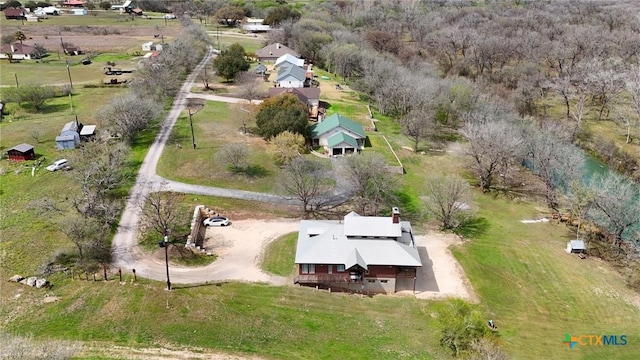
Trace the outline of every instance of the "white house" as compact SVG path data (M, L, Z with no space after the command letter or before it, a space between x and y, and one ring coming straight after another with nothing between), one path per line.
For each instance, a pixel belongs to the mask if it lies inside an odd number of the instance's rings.
M155 43L151 41L142 44L142 51L148 52L153 51L161 51L163 46L162 44L153 44Z
M88 13L87 9L81 8L77 8L75 9L71 9L73 15L87 15Z
M288 66L281 66L279 69L278 74L276 78L277 87L292 88L304 87L304 83L306 79L306 72L303 68L293 65Z
M5 45L0 46L0 59L5 59L9 58L8 54L11 53L12 59L17 60L29 60L37 58L33 55L34 49L33 47L25 44L15 43L11 44Z
M54 6L49 6L47 7L42 7L36 8L33 12L36 16L51 15L55 16L61 14L62 10L57 8Z
M304 59L300 59L288 53L283 55L276 59L274 66L274 68L278 68L282 66L287 64L287 63L295 66L302 67L304 66Z

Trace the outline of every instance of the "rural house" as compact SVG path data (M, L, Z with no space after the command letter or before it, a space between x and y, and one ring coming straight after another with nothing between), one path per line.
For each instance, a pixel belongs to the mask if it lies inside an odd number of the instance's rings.
M27 160L31 160L35 159L35 154L33 146L29 144L23 143L12 148L8 149L7 153L9 160L22 161Z
M29 60L38 58L34 52L34 47L17 42L12 44L4 45L0 46L0 59L7 59L9 58L13 60Z
M279 43L274 43L269 45L268 45L261 49L256 51L256 56L258 57L258 61L263 62L267 61L270 62L274 62L280 57L286 54L289 54L295 57L300 57L300 54L288 47Z
M63 52L67 55L73 56L76 55L80 55L82 54L82 50L79 47L72 44L66 43L64 43Z
M262 32L266 32L272 30L272 29L269 25L263 24L264 19L250 18L246 18L243 22L242 26L241 26L244 31L252 32L253 33Z
M300 67L304 67L304 59L301 59L289 54L285 54L275 60L274 68L278 68L284 65L292 65Z
M364 149L366 135L362 126L354 121L336 113L329 116L311 127L312 146L316 147L320 146L324 147L326 153L335 156L348 154L357 152Z
M27 13L26 9L22 8L8 8L4 10L4 14L6 19L15 19L17 20L26 19Z
M296 96L300 101L308 107L309 111L309 117L313 120L317 120L318 115L321 111L319 107L320 88L314 87L309 87L305 88L270 88L268 94L269 98L283 94L292 94Z
M316 286L320 288L373 293L391 293L399 290L415 288L416 269L422 265L410 223L406 221L400 221L400 214L398 208L393 208L391 217L361 216L353 211L340 220L301 220L295 258L299 273L294 279L294 283L307 286Z
M306 71L302 68L297 66L289 65L280 67L276 79L276 83L278 87L291 88L300 88L304 87L305 82L306 78Z

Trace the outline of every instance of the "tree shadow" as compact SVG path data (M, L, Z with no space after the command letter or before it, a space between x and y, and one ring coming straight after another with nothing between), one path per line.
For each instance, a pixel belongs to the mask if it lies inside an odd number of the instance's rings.
M269 171L263 167L259 165L250 165L245 168L242 171L243 174L249 177L265 177L269 175Z
M490 226L489 222L486 218L482 217L474 217L454 230L455 233L462 236L466 238L474 238L485 234Z

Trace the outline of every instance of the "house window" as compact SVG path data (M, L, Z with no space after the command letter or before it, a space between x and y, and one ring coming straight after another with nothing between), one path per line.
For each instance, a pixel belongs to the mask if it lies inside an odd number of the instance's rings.
M304 274L315 274L315 264L301 264L301 273Z
M380 280L381 283L388 283L388 280Z
M333 274L333 265L328 265L328 274Z
M337 265L337 271L340 272L344 272L345 270L345 266L343 265Z
M367 282L370 283L374 283L377 281L374 279L368 279Z

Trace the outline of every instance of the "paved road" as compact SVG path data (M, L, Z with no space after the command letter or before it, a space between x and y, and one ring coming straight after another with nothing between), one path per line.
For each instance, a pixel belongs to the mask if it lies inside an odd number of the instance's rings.
M188 98L199 98L207 100L234 103L242 102L247 100L214 95L189 93L189 89L193 86L197 75L207 62L215 55L216 51L210 47L205 57L184 83L176 97L171 108L162 125L160 131L142 163L136 181L130 193L116 234L112 244L113 266L127 270L136 269L138 275L143 277L161 281L166 280L165 263L155 261L142 253L138 246L138 225L141 214L140 210L151 192L160 191L170 191L241 199L282 204L299 204L299 201L294 198L270 194L189 184L169 180L157 175L156 168L164 148L178 117L184 109ZM282 284L284 279L263 274L249 274L245 277L237 272L230 272L228 263L217 262L206 267L170 267L172 282L179 283L201 283L207 281L232 280L246 280L250 278L256 281L266 281L276 284ZM342 203L348 199L348 193L341 191L336 191L328 197L329 203ZM254 103L259 104L261 100L254 100Z
M186 98L195 98L207 100L212 101L216 101L230 103L240 103L247 102L246 99L230 97L216 95L208 94L193 93L189 93ZM250 100L254 104L261 104L263 100Z
M285 204L297 204L296 199L269 194L188 184L165 179L156 174L156 168L166 143L179 116L184 109L188 98L197 97L209 100L231 102L239 102L247 100L211 95L190 94L189 90L193 85L197 75L203 67L216 53L211 47L205 57L184 83L176 97L171 108L162 125L158 135L149 150L141 166L135 183L130 193L116 234L112 244L113 266L128 270L135 269L140 276L156 280L164 280L166 276L164 264L155 262L142 254L138 247L138 225L141 214L140 210L150 193L156 191L173 191L183 193L199 194ZM204 282L210 280L241 279L240 275L223 271L219 269L221 265L216 265L203 268L183 268L171 267L172 281L179 283L185 283ZM282 279L260 275L255 280L281 283Z

